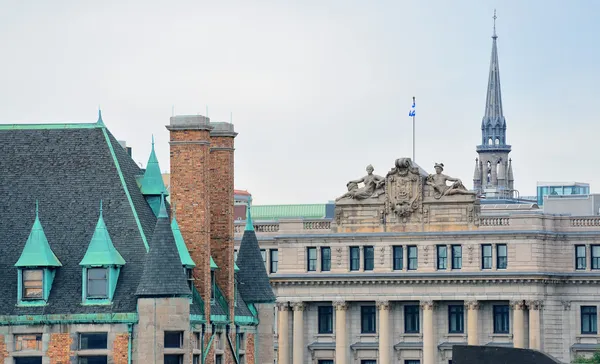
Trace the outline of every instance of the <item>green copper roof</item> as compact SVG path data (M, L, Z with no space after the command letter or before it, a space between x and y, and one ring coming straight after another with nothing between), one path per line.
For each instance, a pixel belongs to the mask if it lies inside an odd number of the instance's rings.
M326 215L326 204L299 204L295 205L256 205L252 207L253 211L252 212L254 220L268 220L270 221L285 218L293 218L316 219L324 218Z
M125 264L125 261L116 249L113 244L104 221L103 219L102 200L100 203L100 215L93 235L87 250L80 264L83 266L95 266L116 265L121 266Z
M62 265L53 252L50 247L39 218L38 209L38 203L36 200L36 217L31 231L20 257L14 266L19 267L60 267Z
M251 212L251 208L252 198L250 197L248 201L248 204L246 210L246 222L245 231L254 231L254 229Z
M218 269L218 267L212 257L211 255L210 260L210 266L211 270Z
M240 269L234 261L234 272L238 272Z
M152 147L151 152L146 168L141 185L141 190L142 194L147 195L159 195L162 193L166 193L166 189L163 180L158 161L155 153L154 146L154 137L152 137Z
M173 218L171 224L171 229L173 233L178 252L181 260L182 265L186 267L191 268L196 266L191 257L188 250L180 230L174 214L173 213Z

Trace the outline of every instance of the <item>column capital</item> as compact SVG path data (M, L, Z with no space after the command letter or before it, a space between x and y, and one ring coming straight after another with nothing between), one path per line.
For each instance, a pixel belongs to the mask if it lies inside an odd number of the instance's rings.
M470 300L468 301L464 301L464 305L467 310L478 310L480 309L480 305L479 301L475 300Z
M526 306L524 301L522 300L516 300L510 302L510 307L514 310L524 310Z
M427 300L426 301L422 301L421 300L420 305L423 310L433 310L435 307L435 302L431 300Z
M562 300L564 301L561 301L564 310L567 311L571 309L571 301L567 300Z
M390 302L387 300L378 300L376 303L377 308L380 310L390 310Z
M287 311L289 310L289 306L288 302L278 302L277 301L276 306L279 312L280 311Z
M293 311L304 311L306 307L305 303L303 302L293 302L291 304Z
M333 301L332 304L334 307L336 311L343 311L347 310L349 305L347 301L339 300L335 300L337 301Z
M541 300L528 300L526 303L529 310L541 310L543 306L543 301Z

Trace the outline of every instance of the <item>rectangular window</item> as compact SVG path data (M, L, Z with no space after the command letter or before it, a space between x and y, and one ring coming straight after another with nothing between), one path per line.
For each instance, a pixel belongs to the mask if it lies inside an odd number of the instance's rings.
M597 306L581 306L581 334L597 334Z
M506 269L507 267L507 245L505 244L498 244L497 247L497 269Z
M358 271L360 268L360 252L359 247L353 246L355 247L350 247L350 270L353 271Z
M482 252L482 269L492 269L492 245L488 244L485 244L481 246Z
M406 360L405 359L404 364L420 364L420 360Z
M586 268L586 246L584 245L577 245L575 246L575 250L576 260L575 258L576 269L581 270L585 270Z
M221 354L217 354L215 357L215 364L223 364L223 355Z
M17 364L42 364L42 356L37 356L33 357L14 357L14 363Z
M331 269L331 248L329 247L322 247L321 250L321 271L330 271Z
M183 333L178 331L165 331L164 334L164 348L182 348L183 346Z
M393 270L402 270L403 268L403 247L401 246L393 246Z
M108 298L108 269L104 268L87 268L87 298Z
M237 334L237 337L239 350L244 350L245 352L246 348L245 333L241 332Z
M404 305L404 329L405 333L419 333L419 312L420 308L419 305Z
M593 269L600 269L600 245L592 245L591 248L591 256L592 260L591 267Z
M267 267L267 263L266 250L265 249L262 249L260 250L263 262L266 269L269 267Z
M374 268L374 247L372 246L365 246L364 249L364 270L367 271L372 271Z
M107 356L83 356L78 358L80 359L78 360L79 364L107 364Z
M103 333L80 333L79 338L79 349L83 350L108 349L107 342L107 333Z
M43 270L39 269L27 269L22 271L22 286L23 284L22 291L23 299L35 300L36 299L43 299Z
M448 316L449 324L448 333L464 333L464 305L448 305Z
M172 354L168 355L164 355L164 364L183 364L183 355L175 355Z
M408 270L416 270L418 266L418 255L417 246L409 246L407 247L408 251Z
M314 247L311 247L307 248L307 270L310 271L316 271L317 267L317 249Z
M444 245L439 245L436 247L437 253L437 269L439 270L443 270L447 269L447 247Z
M276 273L278 269L278 249L270 249L269 253L270 265L270 273Z
M318 364L334 364L334 361L332 360L318 360Z
M239 250L234 250L234 262L237 261L238 251Z
M494 333L505 334L509 333L509 305L493 305L493 323Z
M15 342L15 351L26 351L33 350L42 351L42 334L18 334L14 336Z
M376 333L376 306L372 305L367 306L361 306L361 333L365 334Z
M451 246L452 252L452 265L451 269L461 269L462 267L462 246L460 245L453 245Z
M329 334L333 333L333 306L318 306L318 334Z
M215 299L216 286L215 283L215 274L214 270L211 269L210 275L211 277L211 300L214 301Z
M239 357L239 364L246 364L245 356L244 354L240 354Z
M361 360L361 364L377 364L377 361L375 360Z

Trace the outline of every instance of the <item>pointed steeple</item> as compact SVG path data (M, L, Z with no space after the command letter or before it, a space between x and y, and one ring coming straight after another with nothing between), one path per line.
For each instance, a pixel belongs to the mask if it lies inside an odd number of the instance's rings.
M245 231L254 231L254 228L252 219L251 214L251 210L252 198L250 197L247 204L246 215L246 222Z
M39 212L38 201L36 200L35 220L28 238L21 254L14 267L60 267L62 265L50 247L39 218Z
M509 159L508 169L507 176L508 181L514 181L513 171L512 166L512 159Z
M473 180L476 181L481 181L481 170L479 166L479 160L477 157L475 160L475 167Z
M158 160L155 153L154 142L154 136L152 136L152 147L151 151L146 168L141 185L141 190L142 194L147 195L159 195L163 193L166 194L166 190L162 176Z
M97 124L101 125L105 125L104 124L102 117L101 109L99 107L98 112L98 117Z
M172 230L177 248L180 258L182 265L188 268L192 268L196 266L190 255L177 222L174 210L173 208L172 213L171 230Z
M80 264L82 266L121 266L125 265L125 261L116 249L113 244L103 218L102 199L100 202L100 212L98 222L87 250Z

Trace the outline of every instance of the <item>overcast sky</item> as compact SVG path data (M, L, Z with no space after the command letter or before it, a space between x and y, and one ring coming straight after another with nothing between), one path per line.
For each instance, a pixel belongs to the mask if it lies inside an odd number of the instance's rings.
M591 183L595 192L600 182L598 163L600 58L598 45L600 1L517 0L337 1L320 0L288 1L99 1L64 0L46 1L0 0L0 123L95 122L100 104L105 122L113 134L133 147L134 159L146 166L152 133L155 137L157 153L163 171L169 168L168 122L174 104L175 114L207 113L212 121L229 121L231 112L237 132L235 188L250 190L256 204L322 203L346 192L346 181L364 176L366 164L373 164L376 174L385 175L397 158L412 155L410 105L413 94L417 98L416 162L433 174L433 162L444 162L447 174L461 179L471 188L476 146L480 140L491 48L493 8L497 8L498 47L504 111L507 122L507 141L511 146L516 188L524 195L535 195L536 180L573 180Z

